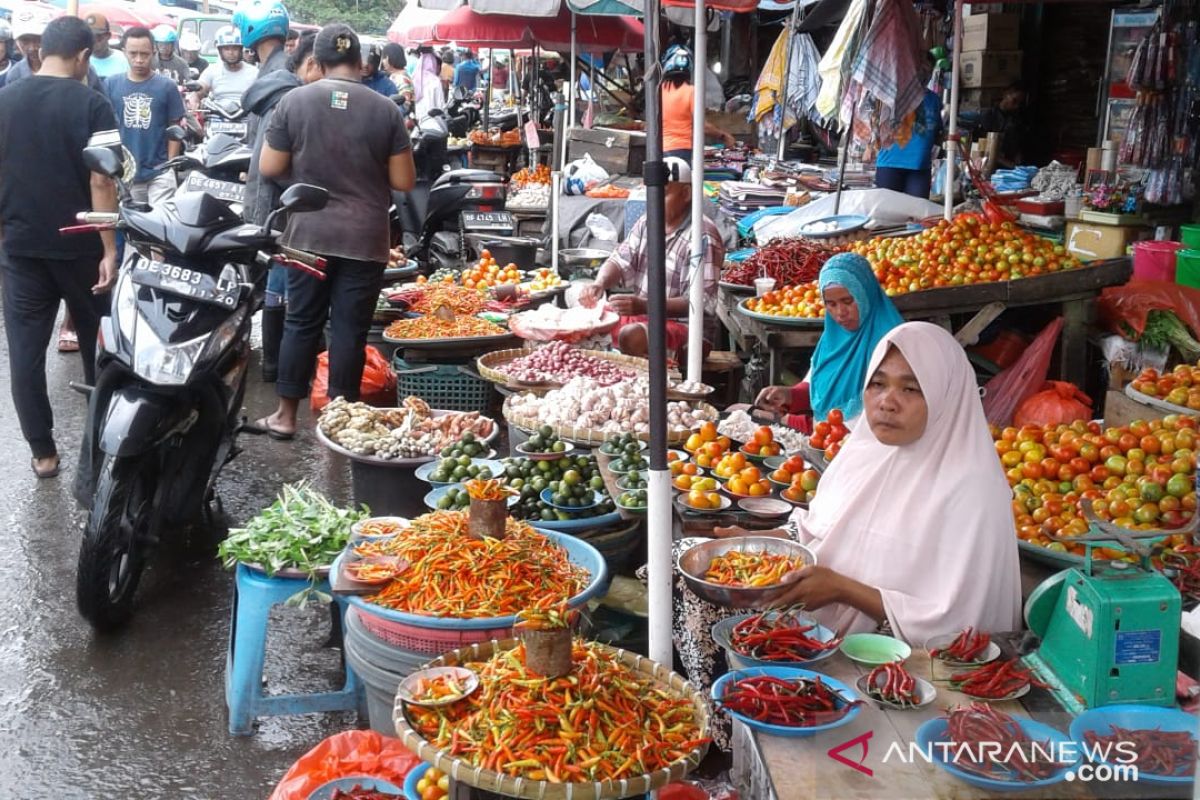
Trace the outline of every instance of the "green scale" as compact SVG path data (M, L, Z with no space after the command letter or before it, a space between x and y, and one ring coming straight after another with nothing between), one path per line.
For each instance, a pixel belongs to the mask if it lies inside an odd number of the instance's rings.
M1181 619L1181 597L1175 586L1150 564L1152 549L1138 540L1163 539L1163 531L1131 531L1097 519L1086 502L1083 508L1091 526L1088 534L1059 541L1085 544L1084 565L1063 571L1043 582L1028 598L1025 608L1025 623L1042 640L1038 650L1025 658L1064 707L1075 713L1097 706L1129 703L1174 706ZM1140 557L1138 562L1093 561L1092 548L1117 543ZM1172 533L1195 531L1196 517L1187 529Z

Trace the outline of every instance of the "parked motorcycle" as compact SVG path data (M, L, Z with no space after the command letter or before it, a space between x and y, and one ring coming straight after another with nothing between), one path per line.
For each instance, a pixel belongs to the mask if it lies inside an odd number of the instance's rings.
M223 466L235 456L250 348L251 318L262 302L267 268L276 262L324 277L322 259L280 247L270 226L276 214L319 210L327 203L327 191L304 183L292 185L281 196L281 207L263 227L243 223L226 202L202 192L182 192L151 210L131 202L122 156L107 148L88 148L83 155L90 170L116 178L121 201L118 213L80 213L81 224L63 230L72 234L115 228L125 233L126 257L113 290L110 315L102 318L95 387L81 387L89 396L88 416L74 495L89 512L78 561L76 591L79 613L100 631L118 628L132 616L138 582L157 541L201 522L210 524L215 483Z

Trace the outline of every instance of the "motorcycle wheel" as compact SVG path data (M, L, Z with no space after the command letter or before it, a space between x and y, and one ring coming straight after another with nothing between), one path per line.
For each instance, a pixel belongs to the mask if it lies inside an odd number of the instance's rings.
M147 551L153 539L154 496L157 487L153 469L141 458L117 458L106 454L98 475L95 494L79 555L76 590L78 611L98 631L110 631L123 626L132 615L134 598L146 561Z

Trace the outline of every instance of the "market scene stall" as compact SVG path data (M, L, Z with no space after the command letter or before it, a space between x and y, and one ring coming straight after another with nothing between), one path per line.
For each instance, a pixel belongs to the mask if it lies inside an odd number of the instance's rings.
M339 224L354 238L385 192L346 215L344 201L295 172L322 169L290 150L265 223L187 180L166 205L136 201L128 148L89 147L86 168L119 186L117 210L80 213L71 233L117 232L130 243L100 330L97 379L72 382L88 402L70 489L84 508L74 603L99 643L117 641L161 600L153 579L175 530L218 530L223 650L216 661L230 741L288 740L287 761L251 769L269 800L612 798L787 800L815 798L1180 798L1196 796L1200 700L1200 194L1200 4L1183 0L1127 7L1096 2L965 4L957 0L408 0L375 49L389 123L387 261L364 289L348 255L305 245ZM361 37L344 24L300 40L324 75L334 111L359 101L336 87L372 56L342 64ZM297 112L285 99L250 169L271 177ZM220 470L248 449L272 448L272 461L238 485ZM197 170L216 146L180 130L169 153ZM313 609L335 657L317 661L295 630ZM289 271L282 300L267 270ZM197 340L200 320L232 313ZM277 374L266 375L272 325Z

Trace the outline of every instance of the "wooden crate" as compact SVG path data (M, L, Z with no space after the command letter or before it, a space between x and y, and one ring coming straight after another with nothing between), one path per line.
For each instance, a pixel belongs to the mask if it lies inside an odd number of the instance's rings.
M625 131L603 128L584 129L578 128L570 130L568 144L568 160L572 161L588 154L599 165L611 174L640 174L645 160L645 133L638 131Z

